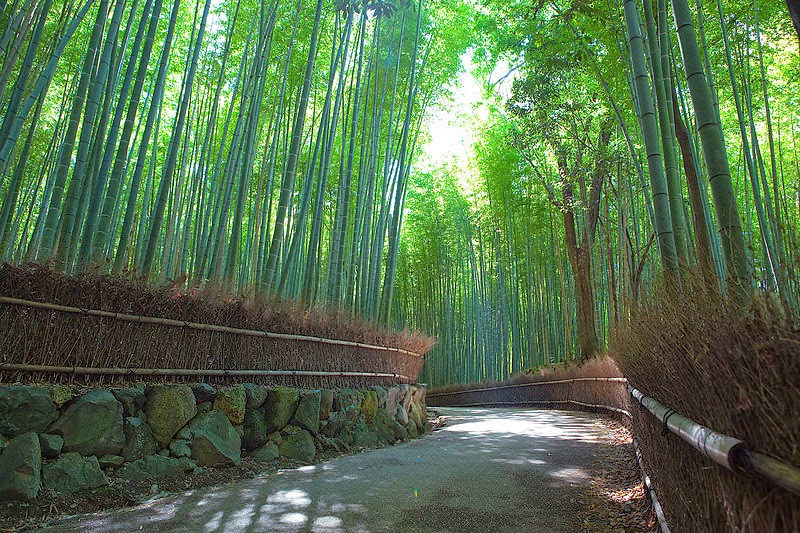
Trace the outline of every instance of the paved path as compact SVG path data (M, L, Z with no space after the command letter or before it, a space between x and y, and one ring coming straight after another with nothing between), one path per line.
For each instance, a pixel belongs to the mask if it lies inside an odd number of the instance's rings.
M158 500L132 509L85 517L55 528L59 531L167 531L174 532L317 531L468 531L571 532L580 530L578 499L591 480L587 468L594 454L601 453L606 427L593 415L570 412L509 409L436 408L450 419L444 429L415 441L221 487L202 489Z

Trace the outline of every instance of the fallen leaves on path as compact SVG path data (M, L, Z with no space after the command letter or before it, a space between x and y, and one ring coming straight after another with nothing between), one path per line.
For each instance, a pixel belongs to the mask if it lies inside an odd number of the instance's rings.
M636 460L630 432L626 427L610 417L603 417L601 422L606 430L605 435L591 468L591 488L582 494L580 501L581 507L582 531L596 533L653 533L657 531L657 525L650 501L645 492Z

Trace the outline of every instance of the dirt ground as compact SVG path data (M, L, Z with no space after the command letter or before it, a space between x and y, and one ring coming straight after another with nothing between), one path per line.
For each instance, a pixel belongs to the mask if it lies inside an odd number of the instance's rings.
M580 500L582 511L582 528L583 532L602 533L654 533L658 531L658 527L651 503L645 491L636 459L631 435L628 429L618 422L609 417L605 420L609 428L608 443L613 445L596 458L591 470L592 474L591 489L583 493Z

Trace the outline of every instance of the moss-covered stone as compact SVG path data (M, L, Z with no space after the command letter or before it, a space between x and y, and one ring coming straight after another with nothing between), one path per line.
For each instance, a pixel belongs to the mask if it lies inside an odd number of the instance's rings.
M372 390L364 392L362 403L359 409L368 423L372 423L373 420L378 409L378 400L376 392Z
M370 388L371 391L375 392L377 399L379 408L385 408L388 394L387 390L383 387L376 385Z
M84 456L101 456L107 454L120 454L125 444L125 438L123 430L123 408L121 403L117 401L112 393L106 390L93 390L72 403L52 426L49 432L63 435L64 440L63 451L68 452L77 452Z
M394 433L395 439L400 440L406 440L409 436L406 427L397 421L395 421L392 427Z
M393 386L395 387L390 387L387 391L386 403L385 408L390 413L395 413L398 405L402 405L402 402L405 395L405 391L399 386Z
M429 428L429 423L427 417L427 412L424 405L412 402L409 412L409 418L413 420L420 433L426 432Z
M333 390L327 389L322 389L320 392L320 414L319 416L320 420L327 420L333 408L334 394Z
M192 390L196 400L196 403L199 404L205 402L213 401L217 394L216 389L212 385L205 383L200 383L192 386Z
M267 399L264 404L264 409L267 432L269 433L283 429L290 421L295 413L300 397L298 389L283 387L280 387L269 390Z
M365 395L360 391L349 389L343 389L334 393L333 410L338 412L355 413L355 419L356 418Z
M112 391L114 395L123 406L123 412L126 417L136 416L141 411L145 404L146 399L145 388L143 384Z
M242 424L245 416L247 399L245 388L241 385L223 388L219 390L213 404L213 410L223 412L228 418L231 423L235 425Z
M268 390L263 386L251 383L246 383L243 385L246 395L246 405L247 409L256 409L261 407L264 403L266 401Z
M380 442L377 433L362 420L359 420L350 430L352 437L353 444L357 446L366 448L375 446Z
M122 454L127 461L134 461L142 458L146 456L155 454L158 449L157 443L149 426L141 418L135 417L127 417L124 421L124 431L126 440Z
M276 445L280 445L283 439L282 435L278 432L276 431L271 433L267 435L267 440L276 444Z
M169 449L171 456L180 458L181 457L191 457L192 453L192 450L190 446L190 442L187 440L179 439L175 439L170 442Z
M49 387L49 393L52 401L59 408L71 400L72 400L73 396L72 388L68 385L62 384L54 384Z
M373 422L374 431L377 435L380 442L387 443L395 442L395 437L394 426L395 422L394 417L387 413L385 409L378 409L374 417Z
M39 494L42 459L38 436L33 431L18 436L9 441L0 457L0 499L32 500Z
M45 486L62 493L71 493L103 486L108 484L108 480L101 468L97 457L84 457L74 451L63 455L55 462L43 466L43 479Z
M316 454L316 449L313 438L310 433L304 430L299 430L287 436L281 443L279 447L280 454L285 457L291 459L304 462L309 462L313 460Z
M319 390L304 392L301 396L292 423L306 429L314 435L318 434L319 430L320 412L321 394Z
M98 459L100 466L104 469L111 468L115 468L121 466L125 461L124 457L116 455L107 454L103 456Z
M187 458L177 458L165 457L158 455L151 455L125 465L117 471L117 476L121 478L133 481L148 480L153 480L161 478L171 478L184 476L186 472L192 471L197 466L194 462Z
M250 456L257 461L264 463L272 462L280 456L279 448L274 442L269 442L250 453Z
M56 405L52 400L48 391L45 387L27 386L1 386L0 391L0 433L8 437L14 437L29 432L43 432L56 417Z
M253 450L262 447L268 442L267 431L267 427L264 412L260 409L247 409L244 420L243 429L244 431L242 439L243 445L246 450Z
M321 432L328 437L335 437L348 430L355 422L355 420L351 420L346 413L338 411L331 413L324 427L322 427Z
M161 447L167 447L174 436L184 425L196 415L197 410L195 397L191 389L185 385L160 385L152 388L148 394L144 409L148 423L156 440Z
M403 393L403 398L401 402L402 405L405 410L409 412L410 407L413 397L413 391L408 384L403 384L398 386Z
M404 426L408 426L409 419L407 411L403 407L402 405L397 405L396 410L395 416L395 420L400 423Z
M63 437L61 435L53 434L40 434L38 435L42 456L46 458L56 458L61 452L63 447L64 441Z
M228 418L221 412L216 410L199 416L191 422L190 426L193 433L192 447L192 457L199 466L212 466L239 465L241 461L241 439Z
M406 427L407 432L409 438L415 438L419 436L419 432L413 419L409 419L408 425Z

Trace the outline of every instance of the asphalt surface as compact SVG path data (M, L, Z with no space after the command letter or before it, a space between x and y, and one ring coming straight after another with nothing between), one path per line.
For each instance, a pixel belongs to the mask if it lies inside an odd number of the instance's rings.
M275 531L403 531L572 532L580 530L579 494L590 485L589 465L594 454L602 453L607 430L600 418L584 413L509 409L436 408L449 419L444 428L418 440L224 486L201 489L156 500L132 509L80 517L49 529L53 531L99 531L242 532Z

